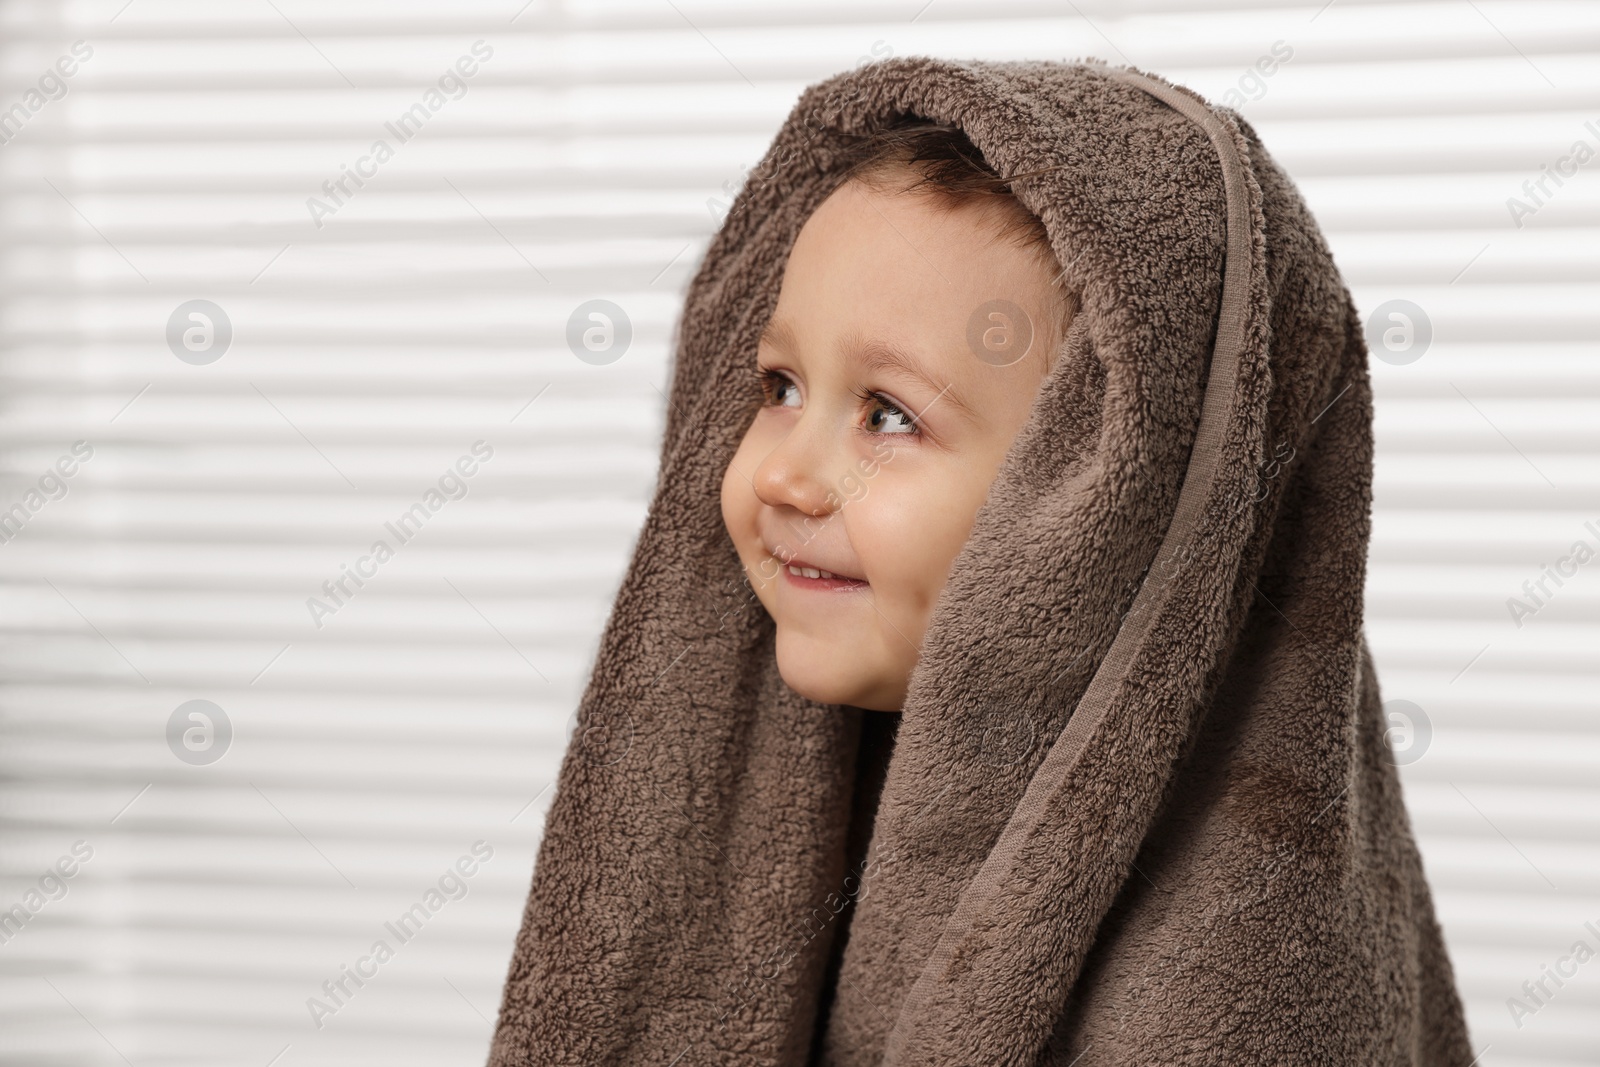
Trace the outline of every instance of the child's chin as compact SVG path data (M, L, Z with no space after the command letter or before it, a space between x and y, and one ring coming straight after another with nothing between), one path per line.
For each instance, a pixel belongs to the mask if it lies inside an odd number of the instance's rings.
M802 696L822 704L848 704L856 686L850 685L850 671L836 649L823 646L810 638L786 638L780 626L778 632L778 670L787 686Z
M850 705L870 710L898 710L899 704L886 693L885 688L866 666L852 663L844 647L831 644L823 646L812 640L786 641L780 628L777 643L777 661L781 676L788 687L805 698L824 704Z

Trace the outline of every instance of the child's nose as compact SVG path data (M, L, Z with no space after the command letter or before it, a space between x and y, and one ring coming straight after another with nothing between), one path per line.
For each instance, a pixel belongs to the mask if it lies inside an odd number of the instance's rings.
M768 454L757 467L751 482L760 502L774 508L792 508L807 516L823 517L836 508L840 499L827 472L835 466L834 449L818 434L809 432L803 425L796 425Z

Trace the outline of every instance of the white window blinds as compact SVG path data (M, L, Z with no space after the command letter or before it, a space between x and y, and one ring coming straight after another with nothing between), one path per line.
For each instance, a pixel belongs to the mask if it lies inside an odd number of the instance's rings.
M868 59L911 54L1128 61L1239 107L1306 192L1373 332L1379 456L1367 613L1411 811L1485 1066L1592 1064L1600 1025L1600 962L1572 962L1577 941L1600 950L1600 559L1600 301L1600 5L1589 3L987 2L621 3L8 0L0 15L0 620L0 1063L32 1064L481 1064L565 734L654 479L671 329L684 288L728 199L805 84ZM593 300L629 338L620 359L583 358Z

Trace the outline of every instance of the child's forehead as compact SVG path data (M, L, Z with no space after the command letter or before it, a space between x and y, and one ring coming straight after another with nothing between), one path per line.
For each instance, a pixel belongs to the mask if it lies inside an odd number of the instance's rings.
M1037 248L1003 238L990 211L952 204L928 193L845 181L818 205L788 250L777 304L761 335L761 342L805 371L821 371L822 361L853 374L880 375L932 386L927 395L944 392L951 406L971 415L972 407L959 399L981 400L993 368L1020 361L1032 345L1051 346L1065 323L1058 269L1041 262ZM1022 340L1021 346L997 349L987 340L998 335ZM1007 309L1003 323L991 313L997 304Z
M975 307L999 295L1014 298L1024 289L1041 309L1064 294L1060 267L1047 241L1020 238L1014 223L1019 212L1034 220L1011 197L955 200L937 186L908 189L904 183L846 179L814 208L785 254L784 288L830 291L836 299L853 300L865 295L891 295L896 302L938 305L942 309L964 301Z
M807 288L783 294L758 335L758 344L804 369L808 361L819 370L824 360L844 370L864 374L880 373L931 385L934 392L979 377L996 366L1007 366L1035 353L1044 352L1046 370L1055 362L1049 357L1077 313L1076 303L1061 289L1031 294L1006 289L1008 298L997 298L988 290L961 293L939 293L927 302L904 304L865 285L850 290L848 299L830 299L830 293ZM971 408L957 396L951 396L952 405L971 415Z

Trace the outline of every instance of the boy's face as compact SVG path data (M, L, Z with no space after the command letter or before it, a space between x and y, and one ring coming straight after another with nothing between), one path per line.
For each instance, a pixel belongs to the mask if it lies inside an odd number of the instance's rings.
M1052 264L998 236L992 208L964 205L952 211L920 194L884 193L848 180L817 208L799 232L787 262L777 305L755 355L765 397L723 477L720 500L725 524L757 597L776 623L776 660L786 685L813 700L887 711L900 709L932 607L1015 434L1027 416L1063 326ZM1026 324L982 317L984 305L999 299L1021 308L1035 332L1024 356L1017 341ZM833 572L835 579L794 574L787 564ZM973 316L990 347L968 343ZM1011 350L993 347L1011 337Z

